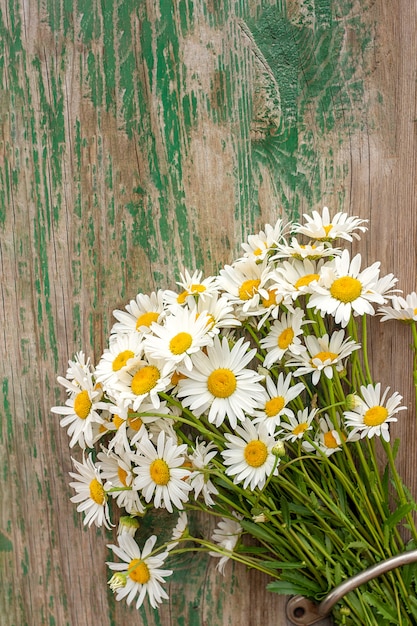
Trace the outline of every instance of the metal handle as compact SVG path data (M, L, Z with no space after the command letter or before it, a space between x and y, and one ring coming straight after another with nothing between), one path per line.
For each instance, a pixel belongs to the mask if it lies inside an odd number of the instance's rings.
M417 561L417 550L411 550L378 563L338 585L324 598L322 602L318 605L303 596L299 595L290 598L287 604L287 617L291 623L297 626L309 626L318 622L326 617L331 611L334 605L345 595L365 583L397 567Z

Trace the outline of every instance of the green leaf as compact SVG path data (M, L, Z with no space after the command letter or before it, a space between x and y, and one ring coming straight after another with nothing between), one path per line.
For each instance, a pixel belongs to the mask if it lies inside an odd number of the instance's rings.
M346 545L346 550L351 549L356 549L359 551L369 551L369 544L363 541L357 540L358 541L353 541Z
M392 450L392 455L394 462L395 460L399 449L400 443L400 439L398 438L396 438L393 443Z
M299 569L305 567L305 562L278 561L267 561L262 563L263 566L269 569Z
M295 595L300 594L305 596L304 591L300 590L300 587L289 582L285 581L273 581L266 586L267 590L280 594L285 595Z
M319 584L306 576L299 571L286 570L286 571L282 573L282 579L295 585L300 589L299 593L306 595L314 595L320 593L322 590Z
M417 598L413 595L409 595L411 596L408 596L408 605L411 611L412 616L415 618L416 618L415 621L417 621Z
M347 498L345 488L341 485L340 481L336 480L336 487L338 499L338 504L339 508L343 511L344 514L346 514L347 506Z
M392 513L385 521L384 525L390 530L396 526L402 519L412 511L415 510L415 505L412 501L397 508L397 510Z
M382 476L381 481L384 497L384 501L387 502L389 501L389 465L387 464L385 468L384 472Z
M291 519L290 515L288 501L283 495L280 499L280 504L282 519L283 519L283 523L286 524L289 529L291 525Z
M407 590L410 590L411 584L412 586L413 579L416 573L416 564L414 563L409 563L411 564L407 564L402 567L401 576L403 580L405 586Z
M248 532L255 537L261 540L269 543L273 542L277 543L277 536L273 532L269 532L265 527L265 526L261 524L257 524L246 520L241 520L240 524L241 524L242 528Z
M365 602L375 607L377 611L380 615L394 624L398 623L398 614L393 604L389 604L382 601L378 598L373 593L369 592L364 592L362 596Z

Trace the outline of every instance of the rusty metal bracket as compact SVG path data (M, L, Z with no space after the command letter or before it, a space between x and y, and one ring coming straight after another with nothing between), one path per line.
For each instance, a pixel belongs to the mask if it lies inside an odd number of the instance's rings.
M389 558L374 565L340 584L331 591L318 605L303 596L299 595L294 596L288 601L286 610L288 621L296 626L310 626L322 620L329 615L333 607L345 595L365 583L395 568L412 563L417 561L417 550L411 550L396 556Z

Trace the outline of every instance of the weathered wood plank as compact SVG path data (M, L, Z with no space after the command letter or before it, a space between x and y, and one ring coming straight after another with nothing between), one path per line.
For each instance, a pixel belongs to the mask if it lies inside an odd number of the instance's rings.
M173 285L180 269L199 267L210 273L234 258L238 243L250 232L281 214L293 217L325 203L371 219L371 232L362 248L368 262L381 259L384 271L395 271L406 291L415 286L416 177L415 92L417 7L406 0L333 0L261 2L146 1L50 0L40 1L0 0L0 237L2 322L1 487L0 561L3 589L0 599L0 622L6 626L123 624L129 619L145 625L285 624L283 600L264 591L265 578L235 566L220 580L213 563L196 557L185 563L169 585L170 601L156 613L146 608L139 613L115 602L105 586L108 535L82 530L82 521L69 501L68 472L71 468L67 438L49 409L63 400L55 376L65 371L67 358L80 347L97 359L112 323L111 312L142 291ZM402 329L392 333L376 324L372 341L378 348L375 364L377 375L412 401L407 341ZM409 463L415 437L413 413L395 429L410 442L399 459L406 482L415 486L415 464Z

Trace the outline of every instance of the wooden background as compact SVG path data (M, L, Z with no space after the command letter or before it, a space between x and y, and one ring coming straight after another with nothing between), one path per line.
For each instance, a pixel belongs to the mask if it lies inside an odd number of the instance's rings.
M324 205L370 219L370 232L360 244L366 264L381 259L383 272L394 271L406 293L416 288L416 111L417 3L413 0L59 0L0 0L0 208L1 310L0 547L0 622L2 626L120 626L124 624L175 626L278 626L286 624L283 599L264 591L265 578L229 565L224 579L214 570L214 564L198 555L182 566L169 585L170 600L156 613L146 608L138 613L115 601L106 587L109 536L82 528L82 520L69 500L68 473L71 467L67 436L49 407L64 402L64 393L55 376L65 373L68 358L81 348L96 359L104 347L114 308L121 308L138 292L174 286L180 270L200 268L211 274L235 257L239 243L250 233L281 215L293 218ZM404 395L410 410L394 430L404 440L399 461L406 482L416 489L416 440L409 342L404 329L376 323L373 337L375 377Z

